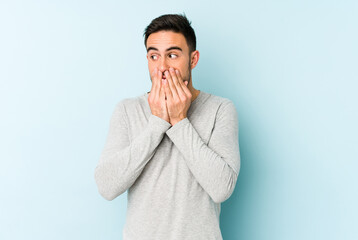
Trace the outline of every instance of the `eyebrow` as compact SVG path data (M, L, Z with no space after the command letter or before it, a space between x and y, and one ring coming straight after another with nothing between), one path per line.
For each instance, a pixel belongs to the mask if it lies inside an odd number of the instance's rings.
M174 50L175 49L181 51L183 51L181 48L176 46L173 46L168 48L167 47L166 51ZM147 50L148 53L150 50L159 51L157 48L153 47L149 47Z

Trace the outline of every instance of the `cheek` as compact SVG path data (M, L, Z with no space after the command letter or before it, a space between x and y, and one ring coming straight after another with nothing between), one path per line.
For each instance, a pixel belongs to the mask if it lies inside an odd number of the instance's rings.
M156 68L158 68L159 70L160 66L160 65L156 63L152 63L148 64L150 70L152 71Z
M182 74L186 74L187 72L187 64L179 64L181 65L177 66L177 68L180 72Z
M148 64L148 68L150 73L154 71L152 70L154 70L156 66L153 64Z

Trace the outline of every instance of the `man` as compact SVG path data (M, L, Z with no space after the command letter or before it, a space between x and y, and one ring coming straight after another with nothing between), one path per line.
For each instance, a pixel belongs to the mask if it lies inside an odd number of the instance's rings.
M219 220L221 203L230 197L235 187L240 168L240 159L238 139L238 116L234 105L231 100L204 92L193 87L191 71L197 64L200 52L196 48L196 40L195 33L185 15L167 14L154 19L145 30L145 44L147 51L148 66L152 83L151 91L137 97L124 99L117 104L111 119L109 131L105 146L95 170L95 178L99 192L105 199L112 200L128 190L128 203L126 221L123 232L123 240L179 240L188 239L199 240L222 239Z

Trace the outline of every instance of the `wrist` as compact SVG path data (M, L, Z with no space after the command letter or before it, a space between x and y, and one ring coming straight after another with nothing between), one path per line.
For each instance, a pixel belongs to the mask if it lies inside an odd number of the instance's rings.
M171 117L170 122L172 125L173 126L177 123L184 119L185 118L187 117L185 116L177 118L174 119L172 118Z

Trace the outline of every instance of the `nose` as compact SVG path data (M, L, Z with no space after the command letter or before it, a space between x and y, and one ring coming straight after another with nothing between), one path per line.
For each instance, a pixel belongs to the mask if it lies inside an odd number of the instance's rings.
M164 58L160 58L159 69L163 74L166 70L169 70L169 67L166 59Z

